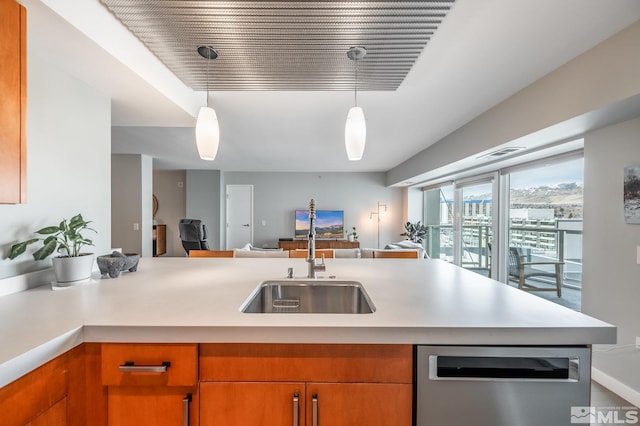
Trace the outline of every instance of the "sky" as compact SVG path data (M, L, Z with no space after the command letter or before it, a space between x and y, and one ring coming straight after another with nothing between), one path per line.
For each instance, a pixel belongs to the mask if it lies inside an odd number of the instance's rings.
M512 189L524 189L532 187L556 185L562 183L576 183L583 187L584 165L584 160L581 158L540 168L526 170L512 173L510 180Z

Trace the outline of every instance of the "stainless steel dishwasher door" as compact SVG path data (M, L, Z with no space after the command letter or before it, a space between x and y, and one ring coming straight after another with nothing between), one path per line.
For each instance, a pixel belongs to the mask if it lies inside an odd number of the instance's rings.
M560 426L572 424L572 407L588 407L590 400L590 349L586 347L553 347L417 346L416 357L416 426Z

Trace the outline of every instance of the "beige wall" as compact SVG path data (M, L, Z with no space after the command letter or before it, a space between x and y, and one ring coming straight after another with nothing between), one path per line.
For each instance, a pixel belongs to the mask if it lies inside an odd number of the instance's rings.
M640 25L639 21L532 84L408 160L387 172L387 184L392 185L408 180L421 181L421 175L443 168L464 159L472 160L464 167L478 167L478 162L474 159L478 154L521 138L529 137L528 143L541 145L576 136L602 126L603 119L615 123L615 117L602 117L608 112L599 110L613 105L640 93ZM596 110L603 114L590 114Z
M167 225L167 253L163 256L172 257L185 257L185 252L181 243L178 226L179 220L186 217L186 171L182 170L155 170L153 173L153 194L157 197L159 205L158 211L155 217L155 222Z
M626 166L640 166L640 118L585 134L585 165L583 265L583 293L582 300L583 312L618 326L618 346L635 344L635 337L640 335L640 266L636 262L636 247L640 245L640 225L626 224L624 220L623 197L623 171ZM593 366L628 386L640 396L640 350L629 347L603 352L594 352Z

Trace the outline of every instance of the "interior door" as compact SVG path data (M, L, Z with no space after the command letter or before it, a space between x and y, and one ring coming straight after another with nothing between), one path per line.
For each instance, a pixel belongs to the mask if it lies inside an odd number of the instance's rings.
M249 243L253 242L253 185L227 185L227 191L226 195L227 201L227 207L226 216L227 220L226 239L226 249L240 248Z

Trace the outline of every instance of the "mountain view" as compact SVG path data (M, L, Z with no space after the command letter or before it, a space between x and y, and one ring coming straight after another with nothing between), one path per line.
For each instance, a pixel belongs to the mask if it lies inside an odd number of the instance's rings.
M583 186L575 182L570 183L562 183L554 185L548 185L519 189L511 189L510 194L511 209L548 209L553 208L555 213L555 218L582 218L583 210ZM466 197L470 199L491 199L491 194L483 194Z

